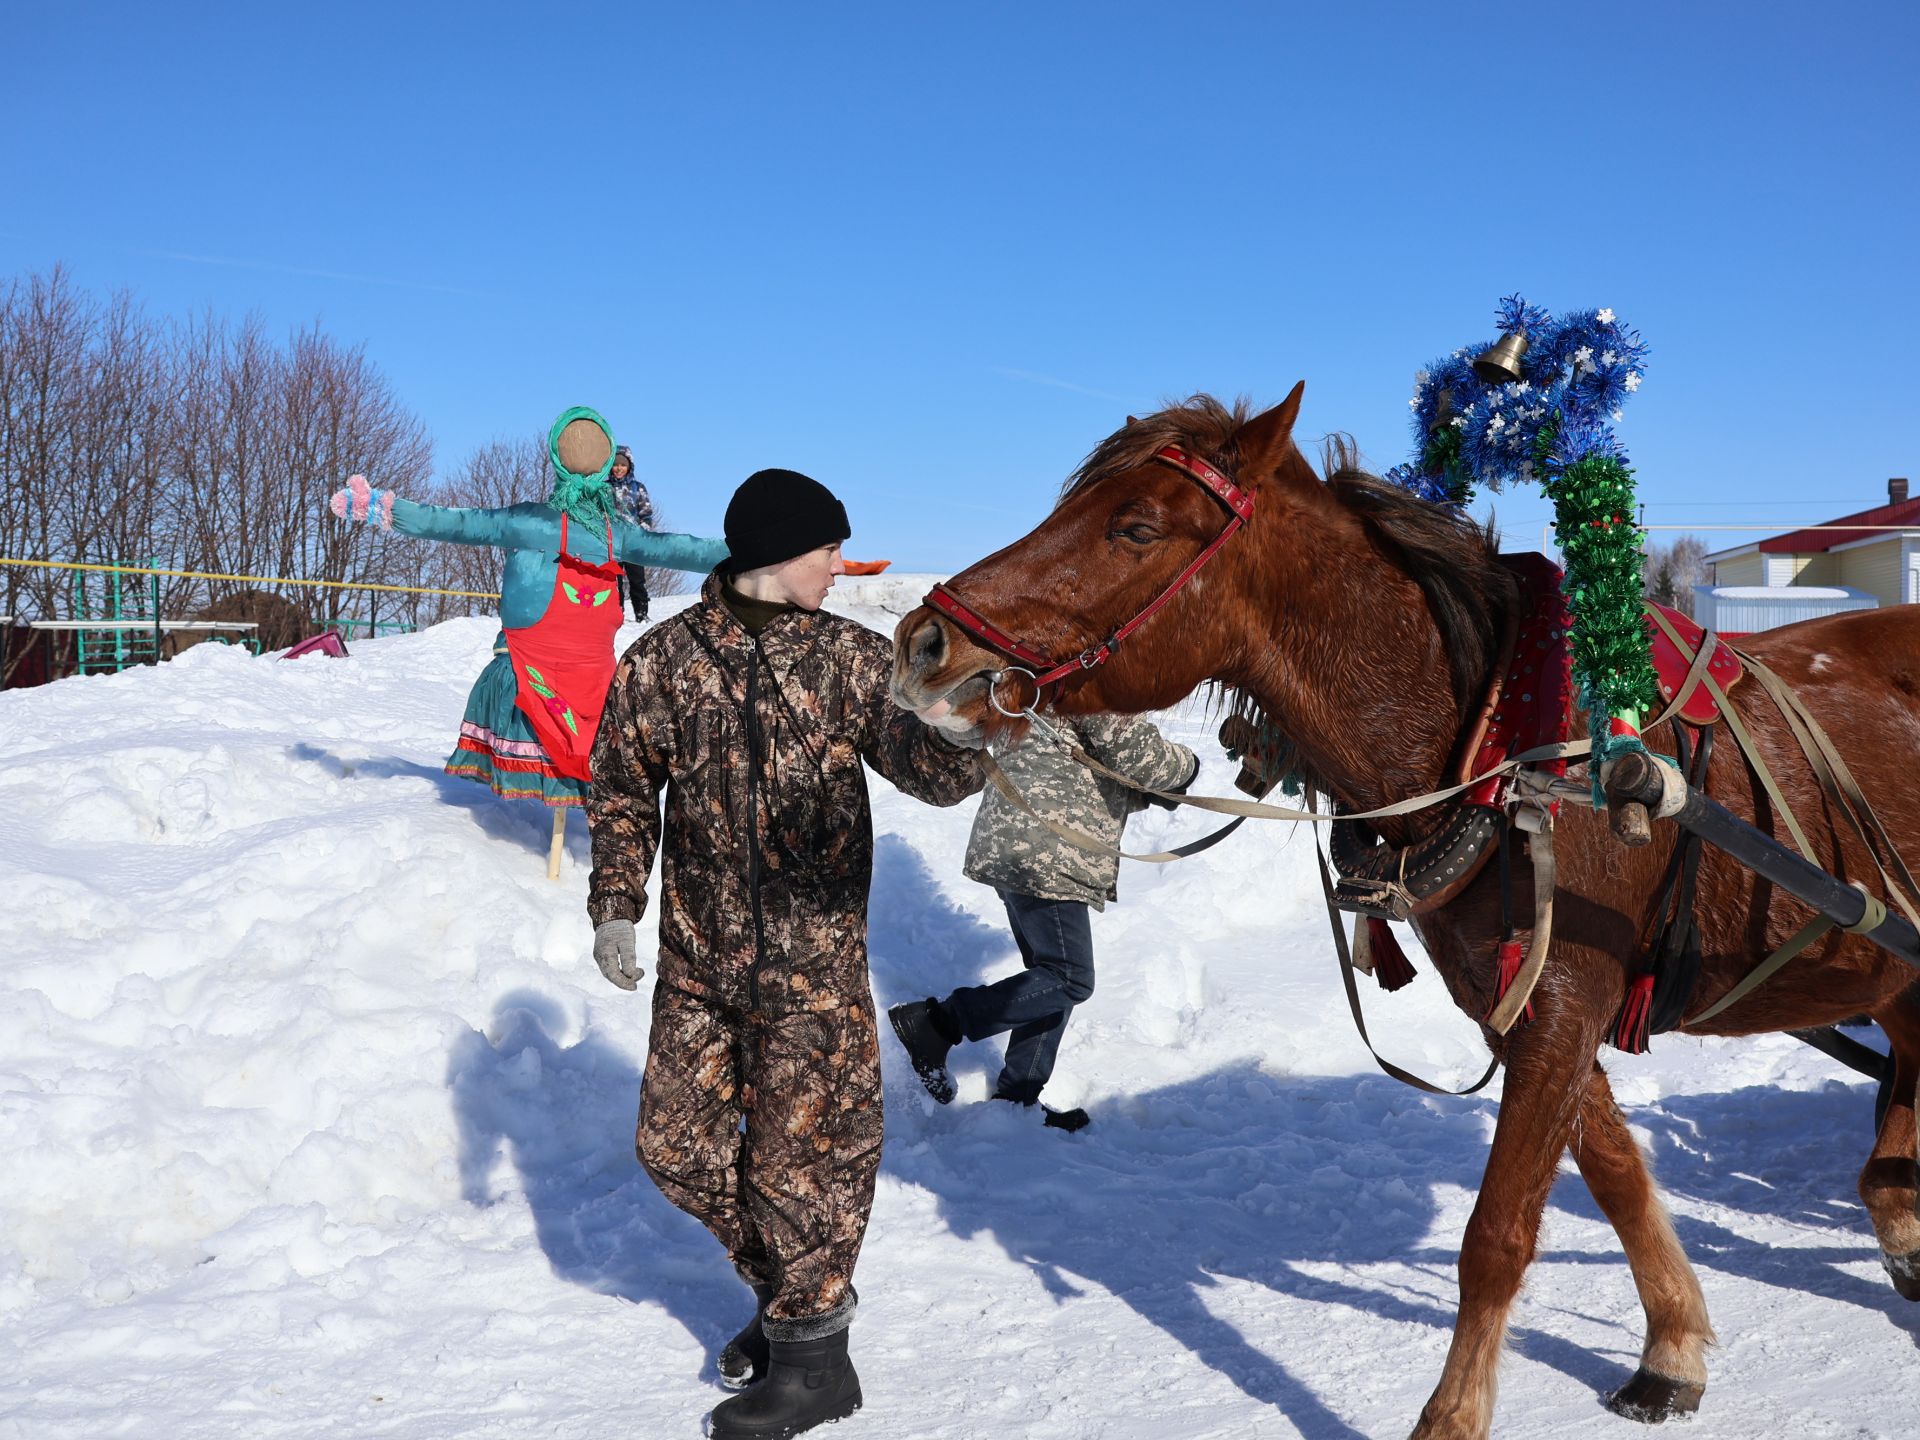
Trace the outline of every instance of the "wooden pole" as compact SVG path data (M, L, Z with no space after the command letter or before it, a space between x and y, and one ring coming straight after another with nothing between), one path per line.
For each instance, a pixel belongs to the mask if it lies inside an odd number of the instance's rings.
M559 880L561 861L564 847L565 827L567 812L566 807L555 807L553 811L553 821L552 838L548 863L548 878L552 881Z

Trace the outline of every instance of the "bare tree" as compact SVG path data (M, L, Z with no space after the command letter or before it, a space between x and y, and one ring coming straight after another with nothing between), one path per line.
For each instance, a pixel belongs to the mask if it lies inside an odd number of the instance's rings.
M1708 552L1705 542L1697 536L1686 535L1665 546L1650 546L1642 556L1643 591L1649 598L1678 610L1689 616L1693 615L1695 585L1706 583L1708 567L1705 558Z
M157 324L124 292L101 301L77 289L61 266L47 274L0 281L0 553L22 558L139 565L158 558L167 569L349 582L420 583L427 548L387 532L337 524L323 514L326 497L356 471L378 476L383 487L418 492L430 474L426 432L363 353L313 329L276 344L255 317L234 324L212 314ZM250 589L276 592L316 621L342 606L336 594L285 583L167 578L159 586L162 612L177 616ZM0 566L0 613L53 617L76 605L75 584L88 585L96 607L106 584L60 571ZM418 619L422 597L370 594L357 604Z

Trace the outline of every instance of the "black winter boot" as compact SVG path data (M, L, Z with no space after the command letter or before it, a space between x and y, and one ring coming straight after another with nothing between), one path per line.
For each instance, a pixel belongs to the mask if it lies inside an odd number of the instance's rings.
M1088 1127L1091 1122L1090 1117L1084 1109L1078 1107L1062 1110L1017 1095L996 1091L991 1098L1015 1104L1025 1108L1031 1108L1038 1104L1045 1127L1075 1133Z
M749 1389L716 1407L711 1414L709 1440L787 1440L819 1425L845 1418L861 1407L863 1400L860 1385L847 1353L849 1330L844 1328L830 1335L805 1341L771 1341L768 1375Z
M730 1340L717 1357L716 1365L721 1385L731 1389L742 1389L762 1379L767 1371L769 1360L769 1343L762 1329L762 1319L772 1295L771 1287L755 1283L752 1288L757 1303L754 1315L743 1329Z
M936 1000L930 1000L910 1002L890 1008L888 1017L919 1079L930 1095L940 1104L949 1104L958 1091L946 1063L953 1042L936 1022Z

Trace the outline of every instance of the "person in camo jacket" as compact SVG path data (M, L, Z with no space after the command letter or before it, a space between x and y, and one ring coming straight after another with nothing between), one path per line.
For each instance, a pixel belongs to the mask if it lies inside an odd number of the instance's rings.
M766 469L741 484L724 515L730 558L707 579L697 604L646 632L618 664L592 758L590 915L595 923L595 960L612 983L632 990L638 981L635 934L656 849L662 854L660 944L637 1136L639 1159L668 1199L714 1233L759 1302L755 1317L717 1359L723 1384L752 1387L713 1410L715 1440L791 1435L851 1413L863 1400L846 1348L856 1302L852 1275L869 1217L882 1143L882 1091L875 1012L867 972L865 920L874 849L863 761L909 796L952 806L981 788L977 733L947 714L933 727L890 701L891 642L854 621L820 612L849 532L845 510L826 488L796 472Z
M1068 1018L1094 991L1094 967L1089 907L1100 909L1117 895L1118 858L1074 846L996 791L988 790L975 817L963 873L998 890L1025 968L992 984L958 989L945 997L894 1006L888 1016L925 1088L943 1105L956 1095L946 1060L953 1045L1011 1032L993 1097L1031 1108L1050 1077ZM1067 748L1069 739L1107 767L1147 788L1167 792L1185 791L1198 772L1194 751L1165 739L1150 722L1125 715L1052 717L1000 759L1002 770L1033 811L1117 849L1129 814L1153 801L1080 765ZM1089 1124L1085 1110L1041 1108L1045 1125L1074 1132Z

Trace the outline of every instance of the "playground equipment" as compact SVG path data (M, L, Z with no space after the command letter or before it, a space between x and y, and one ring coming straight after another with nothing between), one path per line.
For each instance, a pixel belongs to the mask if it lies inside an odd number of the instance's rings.
M164 639L167 632L194 631L228 643L244 644L256 655L260 649L255 622L170 619L160 614L160 576L150 574L143 585L116 571L103 574L97 593L85 571L74 573L71 584L71 620L44 619L30 622L33 629L74 631L76 674L111 673L136 665L152 664L165 657Z
M419 628L414 622L399 620L373 620L354 617L333 617L324 622L324 628L337 632L343 640L352 641L356 626L366 631L362 638L371 639L390 634L413 633Z

